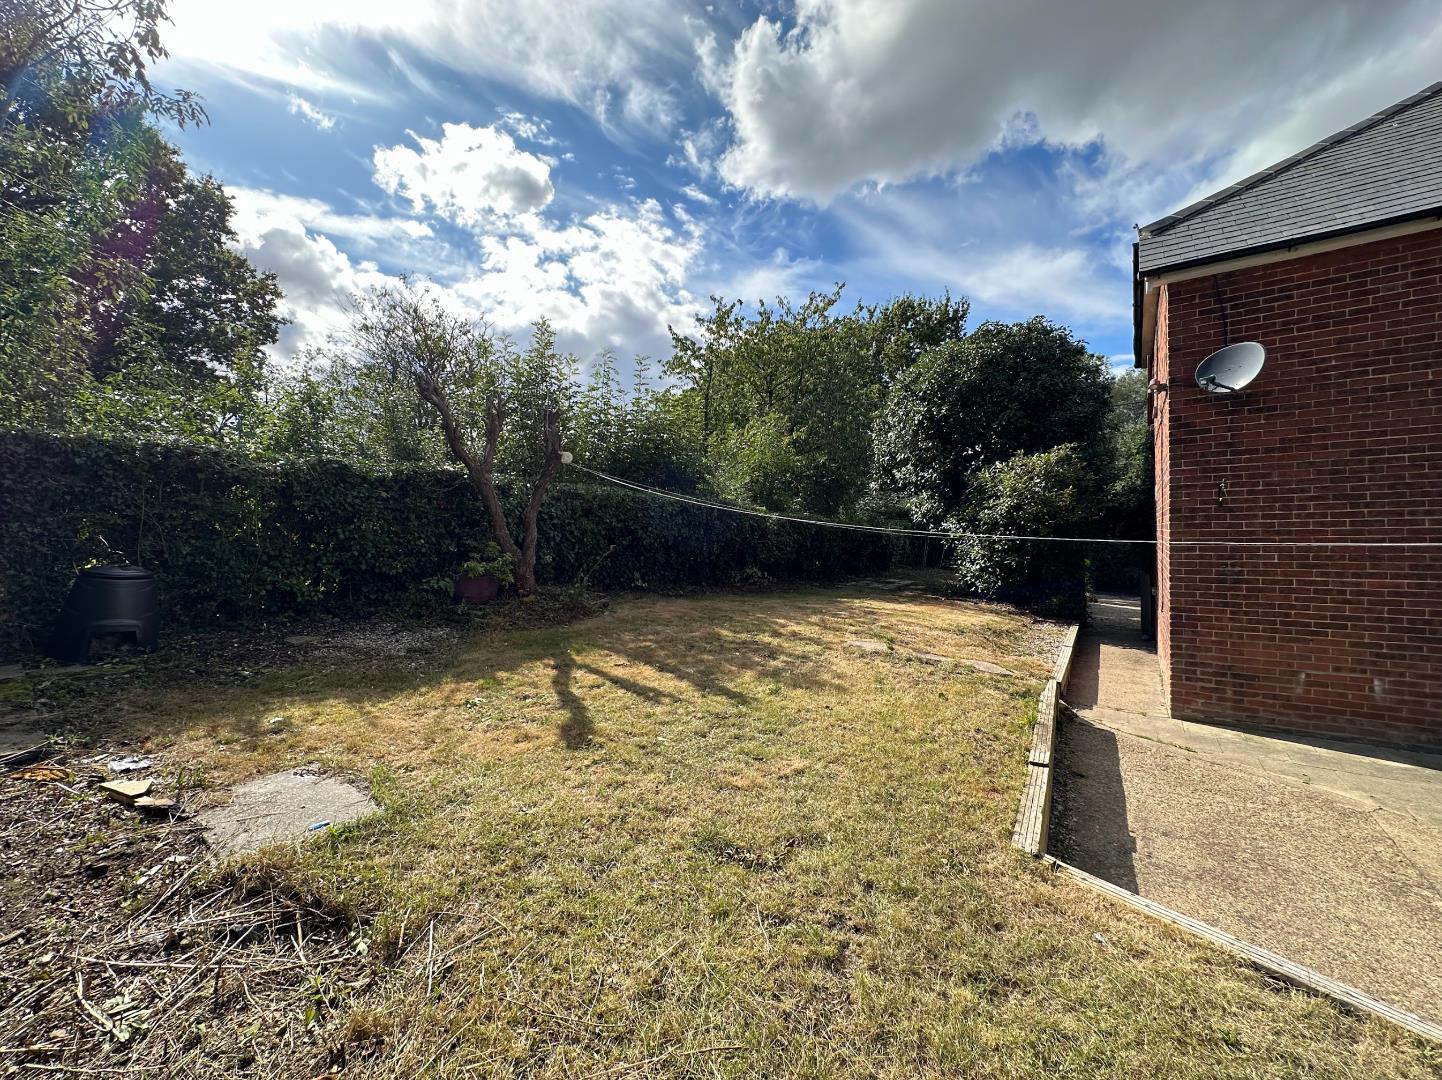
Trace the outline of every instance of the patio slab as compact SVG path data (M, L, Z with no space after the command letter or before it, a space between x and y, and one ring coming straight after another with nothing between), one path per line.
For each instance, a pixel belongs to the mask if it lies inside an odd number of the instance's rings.
M1162 706L1156 657L1127 618L1126 604L1111 604L1082 635L1067 701L1077 714L1060 725L1051 853L1068 863L1432 1020L1442 1019L1442 978L1434 959L1442 953L1442 757L1317 740L1273 737L1171 719Z
M223 856L248 853L272 844L303 841L325 829L354 821L380 809L366 793L338 779L301 769L267 775L235 787L229 804L206 809L196 816L207 829L206 840Z

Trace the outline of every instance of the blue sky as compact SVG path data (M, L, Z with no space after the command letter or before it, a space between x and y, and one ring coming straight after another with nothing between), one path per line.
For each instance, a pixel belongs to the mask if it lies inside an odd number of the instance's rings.
M742 6L652 0L258 0L245 6L174 0L169 59L156 79L201 92L213 123L173 135L194 168L216 174L235 195L240 245L257 264L280 275L292 321L277 351L288 358L338 325L348 293L405 274L427 279L449 303L512 333L544 314L583 361L609 346L623 358L667 353L667 323L684 329L713 293L750 300L846 283L849 300L880 301L902 292L970 296L975 320L1045 315L1072 327L1099 352L1123 362L1131 350L1129 264L1132 229L1414 92L1442 75L1442 11L1434 2L1187 4L1176 1L815 0Z

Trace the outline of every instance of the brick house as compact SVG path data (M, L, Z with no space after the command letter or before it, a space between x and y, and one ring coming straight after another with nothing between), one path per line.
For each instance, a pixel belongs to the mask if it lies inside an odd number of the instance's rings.
M1156 633L1169 706L1175 717L1442 750L1442 548L1344 547L1335 542L1442 542L1442 82L1253 176L1141 229L1134 252L1137 365L1151 372L1157 518ZM1251 340L1267 348L1266 366L1253 384L1235 394L1208 394L1193 379L1199 361L1225 344ZM1266 540L1274 546L1188 546L1198 540ZM1277 541L1334 542L1334 546L1284 547Z

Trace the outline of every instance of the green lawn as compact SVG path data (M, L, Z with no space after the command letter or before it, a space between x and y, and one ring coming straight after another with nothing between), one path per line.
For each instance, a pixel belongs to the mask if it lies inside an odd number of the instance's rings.
M252 861L255 877L355 913L375 936L376 978L327 993L327 1039L347 1043L345 1077L1364 1077L1437 1075L1439 1059L1410 1037L1275 984L1227 956L1091 894L1009 849L1036 695L1052 662L1050 630L1001 609L860 587L760 594L627 599L600 616L559 628L482 632L418 658L340 659L329 653L239 680L143 678L103 709L105 724L221 783L308 761L370 779L387 811L301 854L269 853ZM1009 679L912 658L911 650L994 661L1018 672ZM259 1063L258 1075L313 1075L313 1056ZM893 646L883 654L847 645L861 638Z

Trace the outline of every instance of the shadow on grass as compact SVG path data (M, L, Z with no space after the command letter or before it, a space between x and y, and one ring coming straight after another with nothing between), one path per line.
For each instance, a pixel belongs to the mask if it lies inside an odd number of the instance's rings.
M594 728L589 709L574 689L573 682L577 664L570 651L562 651L554 658L553 667L552 687L558 702L567 714L560 726L559 733L562 742L569 749L583 749L591 743Z
M60 703L50 723L91 741L169 740L188 729L207 728L219 739L239 739L248 750L275 733L268 719L312 698L352 709L356 723L380 727L388 703L442 684L487 684L529 666L550 663L549 688L562 715L556 736L568 749L586 748L595 733L591 709L577 685L578 673L599 679L649 705L680 701L682 694L659 683L670 680L741 707L756 703L749 685L764 679L794 687L821 690L838 686L819 661L836 642L797 626L815 621L833 603L856 598L848 587L818 587L761 594L710 593L683 599L642 599L600 616L558 626L462 633L460 640L406 655L375 657L329 649L299 653L282 645L284 629L270 629L202 643L203 655L176 650L122 679L106 680L92 691ZM637 678L611 669L635 664Z

